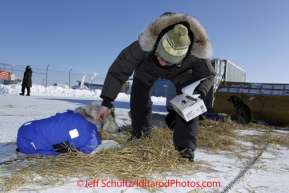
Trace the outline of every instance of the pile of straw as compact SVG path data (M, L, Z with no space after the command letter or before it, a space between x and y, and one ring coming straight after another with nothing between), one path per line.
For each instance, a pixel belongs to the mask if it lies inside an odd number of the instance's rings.
M123 137L117 136L113 136L106 133L101 134L103 139L110 139L122 144L121 148L106 150L96 154L87 155L79 152L72 152L55 156L49 156L42 159L35 159L28 161L21 162L6 166L1 166L1 174L4 171L12 171L12 175L9 174L0 176L0 186L4 187L3 190L9 190L31 184L47 187L61 185L73 178L82 179L113 179L133 181L136 180L158 180L167 176L176 175L181 175L203 171L213 171L213 167L206 161L200 161L190 162L186 159L180 158L179 154L174 148L172 140L173 131L158 127L153 129L151 137L138 140L127 141L130 135L131 126L126 126L122 128L125 134ZM198 140L198 148L207 150L211 153L228 152L239 152L240 148L248 151L251 147L242 147L239 141L246 141L252 143L256 149L261 148L265 143L278 144L287 147L289 146L289 138L280 134L270 132L274 128L265 126L252 124L246 126L233 123L232 124L209 120L200 121ZM255 130L259 132L259 135L249 135L240 137L237 132L241 130Z

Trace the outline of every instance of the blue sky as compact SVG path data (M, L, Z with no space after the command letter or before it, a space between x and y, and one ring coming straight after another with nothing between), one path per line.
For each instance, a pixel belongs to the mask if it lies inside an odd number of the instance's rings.
M247 75L246 82L275 83L289 83L288 73L289 69L289 19L289 0L198 0L156 0L139 1L135 0L0 0L0 62L3 62L16 65L15 69L20 68L24 69L26 65L30 65L34 70L47 68L48 63L51 70L67 71L71 69L75 72L94 72L98 73L96 80L102 83L108 69L121 50L137 39L140 32L146 27L148 23L154 20L164 12L169 11L188 14L195 17L203 24L210 38L214 50L212 58L220 58L229 60L246 71ZM52 82L67 83L67 77L62 75L57 75L49 78ZM34 84L41 84L42 77L37 79L37 75L34 75ZM17 77L22 77L23 72L14 71ZM82 75L75 78L81 81Z

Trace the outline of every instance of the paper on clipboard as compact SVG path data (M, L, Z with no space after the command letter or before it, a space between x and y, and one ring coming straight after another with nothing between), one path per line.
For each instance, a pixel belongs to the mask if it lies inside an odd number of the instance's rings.
M201 79L183 88L182 89L182 93L183 93L194 98L197 98L201 95L199 94L193 94L195 89L200 83L201 81L206 79L207 78L202 78L204 79Z

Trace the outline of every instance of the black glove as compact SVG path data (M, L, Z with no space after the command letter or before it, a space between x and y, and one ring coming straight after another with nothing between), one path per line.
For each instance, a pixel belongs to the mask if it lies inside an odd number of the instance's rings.
M201 95L197 98L204 99L205 96L203 96L205 95L200 92L196 90L192 93L194 94L198 94Z

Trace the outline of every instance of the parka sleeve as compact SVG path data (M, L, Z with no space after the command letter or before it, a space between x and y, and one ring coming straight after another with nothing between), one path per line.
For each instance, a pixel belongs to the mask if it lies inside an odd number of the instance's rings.
M196 87L195 91L200 94L201 94L202 98L206 96L206 95L209 91L213 83L213 81L215 77L215 71L209 59L190 58L187 62L192 63L193 63L190 73L184 73L178 76L172 80L175 84L178 91L179 90L180 91L183 87L187 86L201 79L206 78L205 80L201 81L201 83Z
M100 97L104 99L109 99L112 101L114 101L120 91L122 86L128 79L143 60L144 56L144 51L142 51L138 42L137 40L130 45L123 50L122 50L109 69L107 74L105 80L101 95Z
M196 91L201 94L202 98L204 98L206 96L210 89L213 84L214 79L216 74L214 69L209 59L204 59L205 65L203 66L204 68L203 77L204 75L205 80L201 81L201 83L196 87L195 91ZM193 77L195 73L196 78L198 73L198 72L194 71L192 71Z

